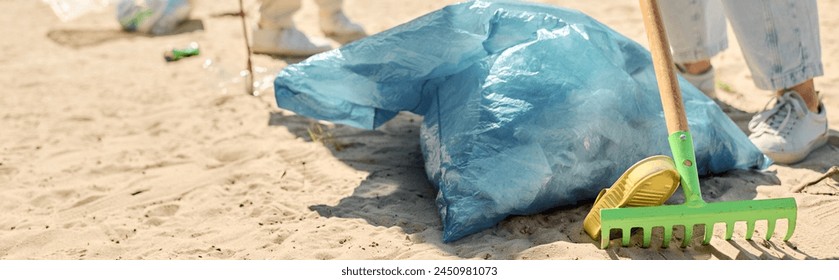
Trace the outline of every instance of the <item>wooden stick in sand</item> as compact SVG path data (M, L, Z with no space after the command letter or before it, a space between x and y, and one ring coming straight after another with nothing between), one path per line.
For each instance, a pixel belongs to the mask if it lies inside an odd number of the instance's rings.
M247 71L248 71L245 83L247 93L255 96L259 94L254 90L253 84L254 78L254 74L251 57L251 50L249 44L249 39L246 24L246 20L243 3L243 0L239 0L239 9L240 7L239 15L241 19L244 38L246 48L247 52Z

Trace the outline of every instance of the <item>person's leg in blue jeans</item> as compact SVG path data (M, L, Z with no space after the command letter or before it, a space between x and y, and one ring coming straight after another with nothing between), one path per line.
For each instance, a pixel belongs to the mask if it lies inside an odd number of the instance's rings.
M823 75L816 0L774 0L730 0L724 1L702 0L669 0L660 2L663 17L677 67L688 80L713 98L713 68L709 59L728 47L725 26L725 17L730 21L756 85L760 89L771 90L777 93L777 102L770 109L756 115L749 125L751 132L750 139L765 153L778 163L792 163L802 160L813 150L827 142L827 125L825 112L814 86L813 78Z

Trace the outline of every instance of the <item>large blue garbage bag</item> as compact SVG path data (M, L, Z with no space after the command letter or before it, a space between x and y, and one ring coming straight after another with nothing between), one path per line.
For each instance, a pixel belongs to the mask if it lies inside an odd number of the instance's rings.
M444 241L449 242L490 227L510 215L525 215L594 198L600 189L610 186L629 166L646 157L659 154L670 155L665 125L650 55L643 47L582 13L550 6L508 1L472 1L446 7L394 28L285 68L274 81L277 105L306 116L372 130L404 110L424 116L420 139L428 178L439 191L436 199L444 229ZM700 174L719 173L734 169L765 168L770 162L720 109L716 104L684 80L680 80L695 147Z

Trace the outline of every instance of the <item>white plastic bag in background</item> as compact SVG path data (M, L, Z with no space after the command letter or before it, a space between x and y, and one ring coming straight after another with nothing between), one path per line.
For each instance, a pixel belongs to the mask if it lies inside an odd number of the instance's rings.
M48 4L59 19L65 22L76 19L87 14L100 11L112 4L116 4L116 13L117 19L125 31L138 32L156 35L168 34L175 30L177 26L188 18L191 11L191 4L189 0L41 0Z
M106 7L113 0L43 0L43 2L51 6L53 11L59 18L61 20L65 22L75 19L91 12L95 12L100 11Z
M117 19L125 31L136 32L158 35L162 35L170 33L176 29L179 24L188 19L191 11L190 1L186 0L118 0L116 11L117 15Z

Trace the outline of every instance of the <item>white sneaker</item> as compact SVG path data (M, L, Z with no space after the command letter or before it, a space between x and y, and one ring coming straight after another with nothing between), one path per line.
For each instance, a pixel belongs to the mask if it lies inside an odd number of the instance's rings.
M777 163L790 164L797 162L805 158L810 152L826 143L828 138L828 130L825 107L819 103L819 113L814 113L808 110L806 104L800 95L794 91L788 91L778 98L773 108L755 115L749 123L749 130L753 132L749 137L754 144L765 154Z
M716 98L715 85L715 81L714 68L712 67L708 70L700 74L691 74L687 72L682 65L676 63L676 68L685 79L701 91L710 98L714 99Z
M328 36L339 37L347 41L353 41L365 37L367 35L362 26L349 20L343 12L339 10L339 11L332 13L320 13L320 22L321 30Z
M295 28L286 28L278 30L264 29L253 30L252 47L254 53L258 53L275 55L298 56L308 56L327 51L332 49L330 42L324 38L310 38Z

